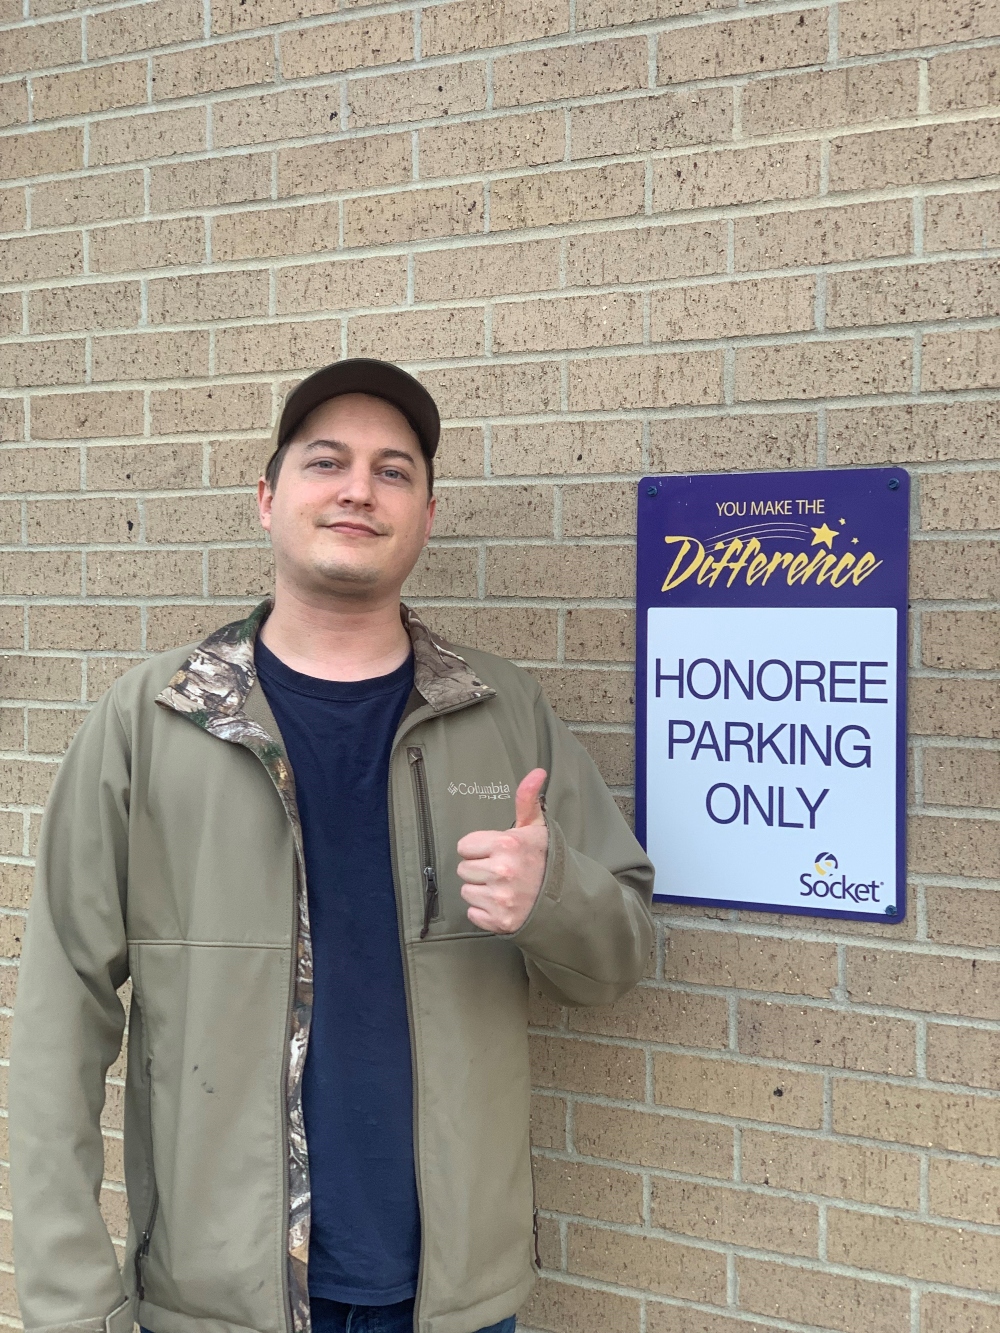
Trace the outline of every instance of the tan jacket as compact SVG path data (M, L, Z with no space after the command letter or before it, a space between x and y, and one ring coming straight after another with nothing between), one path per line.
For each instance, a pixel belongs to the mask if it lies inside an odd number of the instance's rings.
M154 657L123 676L90 713L60 769L45 818L14 1019L10 1111L15 1263L23 1320L31 1333L131 1333L133 1317L159 1333L295 1333L308 1330L309 1184L300 1088L311 1014L312 958L299 823L292 774L253 666L253 643L270 604L264 602L247 621L224 627L195 648ZM639 980L650 950L652 870L585 751L552 712L535 681L508 662L473 650L451 651L404 608L415 657L415 687L394 741L389 778L390 828L414 1068L414 1143L423 1238L415 1321L416 1333L472 1333L515 1312L532 1285L532 1187L528 1134L527 982L530 975L560 1004L609 1003ZM455 843L469 830L511 826L516 784L534 766L546 767L550 846L542 891L525 925L513 936L494 936L470 925L460 891ZM117 990L132 976L125 1106L125 1166L131 1225L123 1275L99 1210L105 1073L119 1052L126 1017Z

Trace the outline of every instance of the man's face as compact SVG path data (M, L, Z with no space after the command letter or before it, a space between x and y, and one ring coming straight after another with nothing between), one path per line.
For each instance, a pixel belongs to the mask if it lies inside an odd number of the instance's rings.
M427 469L416 434L400 411L384 400L364 394L345 394L322 403L300 424L288 445L273 493L262 478L258 486L260 521L271 536L277 575L306 596L336 594L366 601L397 594L430 536L435 503L428 495Z

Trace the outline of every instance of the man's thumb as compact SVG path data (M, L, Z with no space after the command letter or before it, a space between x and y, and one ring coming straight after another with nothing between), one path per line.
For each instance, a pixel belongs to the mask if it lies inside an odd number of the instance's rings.
M540 794L547 777L547 771L541 768L536 768L527 774L518 786L515 797L516 822L514 827L524 827L545 824L541 805Z

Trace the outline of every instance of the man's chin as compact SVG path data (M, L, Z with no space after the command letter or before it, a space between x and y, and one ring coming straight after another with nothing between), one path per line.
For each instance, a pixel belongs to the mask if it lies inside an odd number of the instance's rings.
M313 566L313 574L318 584L327 590L344 592L348 594L361 595L374 589L380 584L383 578L383 571L370 565L337 560L321 562Z

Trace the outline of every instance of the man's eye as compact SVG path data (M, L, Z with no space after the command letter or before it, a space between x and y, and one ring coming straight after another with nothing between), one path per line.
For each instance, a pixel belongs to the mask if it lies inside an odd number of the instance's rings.
M398 469L389 468L383 470L383 476L384 476L390 479L407 479L407 474Z

